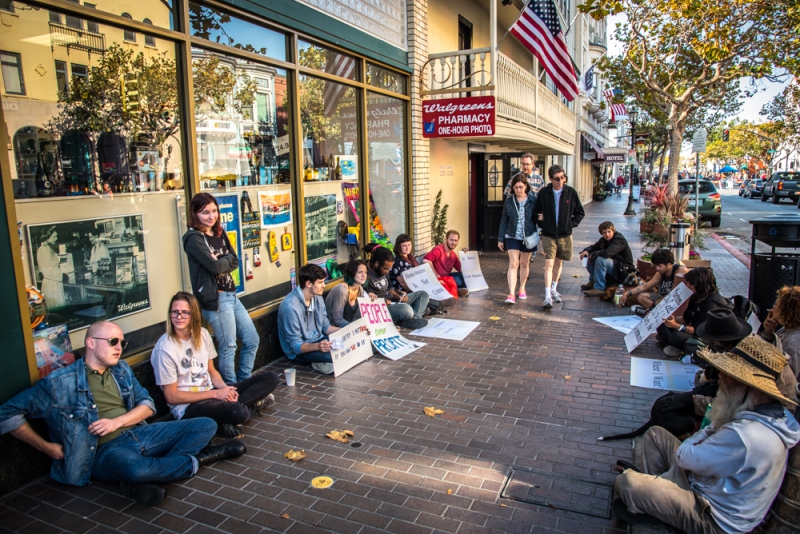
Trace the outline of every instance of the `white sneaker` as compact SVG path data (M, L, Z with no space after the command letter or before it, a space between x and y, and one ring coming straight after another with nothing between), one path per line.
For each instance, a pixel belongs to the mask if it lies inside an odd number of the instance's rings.
M546 297L542 305L543 308L545 309L549 309L553 307L553 302L551 298L552 297Z
M562 302L562 298L560 294L555 290L551 290L551 295L553 302L557 303L561 303Z
M323 374L327 375L331 375L334 373L333 364L330 362L313 362L311 365L313 369Z

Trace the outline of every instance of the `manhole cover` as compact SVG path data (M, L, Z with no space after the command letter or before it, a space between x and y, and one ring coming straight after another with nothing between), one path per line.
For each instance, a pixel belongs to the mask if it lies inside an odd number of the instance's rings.
M518 501L561 509L602 518L610 518L613 487L608 485L571 478L552 473L545 473L519 468L513 468L501 492L501 497Z

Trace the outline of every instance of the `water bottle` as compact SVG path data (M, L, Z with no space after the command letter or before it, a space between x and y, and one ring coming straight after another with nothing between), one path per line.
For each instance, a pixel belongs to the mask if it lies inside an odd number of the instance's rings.
M614 305L619 306L624 295L625 291L622 284L620 284L616 290L614 296Z

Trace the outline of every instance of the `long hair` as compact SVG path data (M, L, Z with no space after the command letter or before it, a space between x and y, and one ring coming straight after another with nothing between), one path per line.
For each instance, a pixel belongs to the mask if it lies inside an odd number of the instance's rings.
M394 262L394 258L392 251L384 247L377 243L368 243L363 250L369 254L369 259L368 266L374 271L376 271L375 266L379 266L388 261Z
M200 232L203 227L198 220L196 214L202 211L208 204L214 204L217 208L219 212L218 202L214 196L208 193L197 193L192 199L190 205L189 222L188 226ZM218 214L217 220L211 228L213 235L218 237L222 235L221 219Z
M189 306L191 312L190 323L190 330L192 338L192 344L196 350L200 350L202 341L202 313L198 301L191 293L180 291L171 298L168 309L166 325L166 331L169 337L175 341L179 341L178 337L171 320L172 304L177 301L185 301Z
M698 267L689 271L685 276L685 281L691 284L695 289L694 298L696 302L702 302L711 294L718 291L716 279L711 269L703 267Z
M355 278L358 272L359 267L363 265L363 266L367 267L367 263L360 259L354 259L347 263L344 270L343 275L344 282L349 286L355 283Z

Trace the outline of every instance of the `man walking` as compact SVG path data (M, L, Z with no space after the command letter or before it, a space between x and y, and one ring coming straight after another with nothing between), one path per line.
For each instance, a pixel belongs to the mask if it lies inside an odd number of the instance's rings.
M538 167L535 166L534 157L531 153L527 153L520 157L520 164L521 168L519 173L515 174L509 181L504 190L504 197L507 197L512 194L511 185L513 178L521 174L526 177L531 190L534 194L538 194L541 189L545 186L544 180L538 171Z
M563 261L570 261L572 256L572 229L578 226L585 214L576 190L565 185L567 177L562 166L554 165L547 170L550 184L543 188L537 196L534 206L534 213L542 230L541 249L545 257L544 273L545 283L545 298L542 307L546 309L552 308L554 302L561 302L562 298L557 289Z

